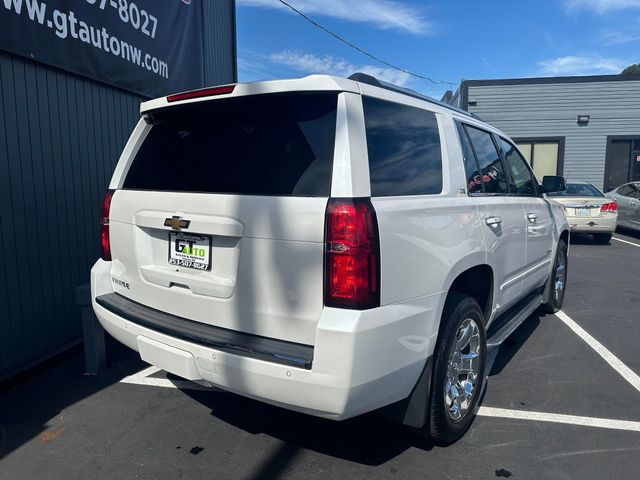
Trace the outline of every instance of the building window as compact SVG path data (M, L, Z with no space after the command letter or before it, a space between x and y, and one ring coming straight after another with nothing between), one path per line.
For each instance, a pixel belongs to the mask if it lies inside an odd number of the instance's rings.
M547 139L541 138L539 139L514 139L517 146L520 151L533 170L536 177L540 180L547 175L562 175L562 162L564 147L564 139Z
M622 184L632 181L640 181L640 137L614 136L609 136L607 140L607 150L605 164L605 169L604 190L608 191L617 187Z

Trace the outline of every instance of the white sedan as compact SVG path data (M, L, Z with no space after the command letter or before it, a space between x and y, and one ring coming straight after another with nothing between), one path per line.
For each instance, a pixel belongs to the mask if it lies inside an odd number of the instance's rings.
M569 182L565 191L547 194L552 198L563 205L572 233L592 234L596 243L608 244L616 227L618 204L614 201L607 197L595 186L586 182Z

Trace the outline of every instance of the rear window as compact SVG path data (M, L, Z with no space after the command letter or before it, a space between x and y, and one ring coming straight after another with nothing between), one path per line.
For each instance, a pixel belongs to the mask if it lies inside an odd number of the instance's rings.
M442 192L442 165L440 139L435 113L429 111L368 97L363 97L363 102L367 141L372 196L387 196L435 194Z
M548 196L589 197L591 196L596 197L604 197L604 194L594 186L590 184L584 184L568 183L565 191L559 192L554 192L547 194Z
M337 100L337 93L305 93L264 95L206 102L176 107L153 113L151 121L153 126L137 153L125 178L123 188L141 190L222 193L258 195L329 196L335 137Z

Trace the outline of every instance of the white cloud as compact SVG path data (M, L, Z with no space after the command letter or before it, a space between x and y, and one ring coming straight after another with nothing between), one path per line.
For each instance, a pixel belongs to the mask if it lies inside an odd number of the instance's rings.
M591 57L585 56L565 56L546 60L539 62L540 73L544 75L559 76L587 75L608 74L619 74L630 62L615 58L604 58L595 56Z
M264 61L263 59L257 59L252 55L239 53L237 60L238 76L239 80L243 82L249 82L263 80L272 78L271 72L265 68Z
M305 14L330 17L352 22L367 23L381 29L393 29L418 34L424 34L433 33L435 24L424 17L424 10L409 6L395 0L360 0L356 2L345 0L287 0L291 5ZM293 13L290 9L277 0L237 0L238 6L282 9Z
M401 86L406 86L412 78L409 74L393 69L371 65L353 64L342 58L329 55L319 56L309 53L291 50L284 50L279 52L273 53L267 56L267 59L272 62L287 67L305 74L331 74L339 76L346 77L356 72L361 72L372 75L381 80L389 82Z
M590 10L598 14L604 14L613 11L627 9L640 9L640 0L565 0L565 8L570 12L581 10Z
M603 32L600 37L603 43L608 46L617 45L634 42L640 40L640 35L636 33L627 32L621 31L610 31L606 32Z

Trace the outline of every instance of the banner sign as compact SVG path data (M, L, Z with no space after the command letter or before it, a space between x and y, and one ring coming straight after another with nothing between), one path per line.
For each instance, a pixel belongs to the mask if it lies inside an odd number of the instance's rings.
M0 48L16 54L149 97L156 97L203 86L203 14L201 1L181 0L0 0Z

